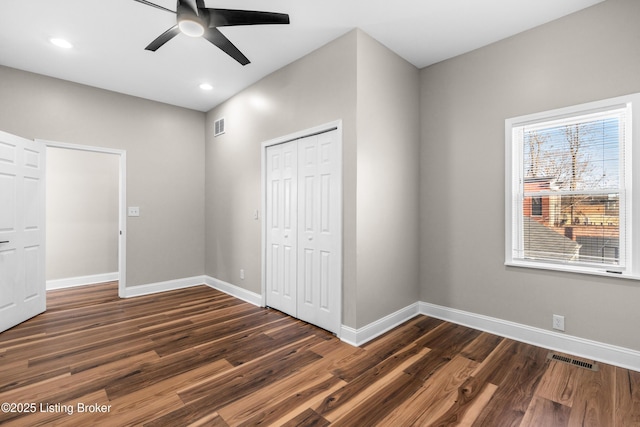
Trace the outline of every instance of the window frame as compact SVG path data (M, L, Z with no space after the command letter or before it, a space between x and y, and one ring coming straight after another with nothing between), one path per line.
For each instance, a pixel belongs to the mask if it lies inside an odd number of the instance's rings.
M633 148L638 146L640 134L640 93L628 95L510 118L505 120L505 265L510 266L570 272L640 280L640 173L633 174L632 164L636 163L640 168L640 159ZM522 206L518 203L517 194L521 172L517 169L524 166L524 156L518 141L514 136L514 131L522 126L568 119L595 113L602 113L622 108L626 109L624 148L624 182L621 186L621 200L624 200L624 212L626 223L620 225L620 245L623 244L623 232L626 256L624 266L600 266L518 258L514 256L514 251L518 246L515 239L520 239L520 231L515 228L523 221ZM515 211L520 208L520 212Z

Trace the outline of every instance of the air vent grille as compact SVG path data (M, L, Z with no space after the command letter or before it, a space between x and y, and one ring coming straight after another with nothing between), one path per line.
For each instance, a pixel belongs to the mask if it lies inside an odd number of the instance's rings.
M225 120L224 118L220 118L214 122L214 136L218 136L225 133Z
M563 356L556 353L550 352L547 357L547 359L552 360L558 361L564 363L580 367L593 371L597 371L600 369L596 363L592 363L583 361L569 357Z

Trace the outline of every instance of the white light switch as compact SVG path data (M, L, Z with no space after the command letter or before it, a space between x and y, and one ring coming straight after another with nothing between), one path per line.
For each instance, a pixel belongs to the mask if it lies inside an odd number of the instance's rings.
M128 216L131 217L139 217L140 215L140 208L138 207L128 207Z

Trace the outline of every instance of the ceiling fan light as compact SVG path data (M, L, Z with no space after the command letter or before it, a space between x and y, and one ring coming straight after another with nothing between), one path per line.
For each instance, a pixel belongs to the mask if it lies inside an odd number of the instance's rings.
M178 26L181 32L186 35L192 37L200 37L205 33L205 29L201 22L195 19L190 19L190 17L184 17L178 21Z

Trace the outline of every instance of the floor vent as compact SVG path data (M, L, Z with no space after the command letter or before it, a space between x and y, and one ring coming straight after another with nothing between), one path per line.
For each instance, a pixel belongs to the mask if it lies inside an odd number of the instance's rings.
M597 371L600 369L596 363L592 363L579 360L564 356L551 352L547 355L547 359L552 360L558 361L564 363L580 367L593 371Z

